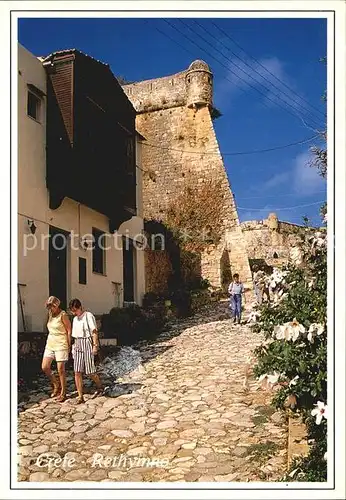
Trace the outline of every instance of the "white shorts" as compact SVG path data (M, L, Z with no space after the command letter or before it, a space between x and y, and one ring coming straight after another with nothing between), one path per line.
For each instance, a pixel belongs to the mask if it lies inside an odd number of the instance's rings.
M64 362L68 361L69 355L68 349L60 350L55 350L57 351L51 350L46 348L43 355L43 358L50 358L54 360L54 358L56 362Z

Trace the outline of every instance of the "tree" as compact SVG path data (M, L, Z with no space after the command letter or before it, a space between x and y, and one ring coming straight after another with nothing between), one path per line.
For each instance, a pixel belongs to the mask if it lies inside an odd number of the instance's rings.
M224 186L221 179L213 178L203 178L201 182L196 182L196 177L190 173L185 179L184 183L180 192L171 202L166 211L165 222L177 239L183 249L189 251L202 252L209 244L217 244L220 240L222 234L224 215Z
M323 131L319 131L319 135L321 140L323 144L320 146L312 146L310 149L312 156L309 162L309 166L317 169L317 170L322 177L326 179L327 175L327 148L326 144L327 140L327 130L325 125L325 129ZM322 218L326 221L327 208L327 204L325 203L321 206L320 213ZM325 102L327 101L327 92L325 91L321 99ZM322 57L319 61L325 64L327 63L326 57Z
M321 132L320 133L321 138L324 142L324 146L311 146L310 150L312 154L312 158L310 161L310 166L316 168L321 176L326 179L327 175L327 151L326 146L327 134L326 130Z
M327 242L325 233L317 232L312 235L307 233L293 263L281 272L272 273L271 280L279 290L277 296L279 300L261 305L252 317L257 317L257 322L252 326L255 331L264 333L267 341L256 349L257 364L254 368L254 374L262 380L276 388L273 403L277 408L284 409L290 408L302 417L307 426L307 435L311 446L307 457L294 460L291 471L283 480L288 481L326 481L327 477L327 428L326 421L328 417L327 396Z
M211 116L212 120L215 120L221 117L222 115L222 114L217 108L213 107L211 110Z

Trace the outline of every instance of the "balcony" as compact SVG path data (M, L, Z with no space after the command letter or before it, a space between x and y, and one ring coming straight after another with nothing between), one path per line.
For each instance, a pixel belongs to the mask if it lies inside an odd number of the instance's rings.
M55 52L43 61L47 72L47 167L46 184L50 194L50 208L55 209L60 206L64 198L68 197L107 216L110 221L110 231L114 232L123 222L130 219L136 212L135 119L135 110L128 99L108 66L76 50Z

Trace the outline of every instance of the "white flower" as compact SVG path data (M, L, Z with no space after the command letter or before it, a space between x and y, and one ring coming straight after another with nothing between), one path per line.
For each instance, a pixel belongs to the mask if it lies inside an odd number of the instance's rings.
M290 250L290 254L289 254L292 261L295 265L299 265L302 263L303 259L302 252L300 248L298 247L294 247Z
M308 288L311 290L314 286L316 281L316 278L315 277L311 279L308 284Z
M252 311L249 316L247 322L250 323L254 323L258 320L260 316L260 312L258 311Z
M309 328L308 334L307 337L310 343L314 343L314 336L317 335L319 336L320 335L324 332L324 325L316 323L312 323Z
M282 325L274 326L274 334L278 340L284 340L288 341L291 340L294 342L299 338L300 334L305 332L305 327L302 325L294 318L293 322L288 322Z
M277 283L276 282L274 279L272 279L269 284L269 286L272 290L275 289Z
M259 383L265 383L263 384L270 388L274 386L278 381L280 377L280 374L276 372L273 373L275 374L264 374L259 377L258 380Z
M324 234L321 232L316 232L312 238L311 237L312 241L311 246L312 248L316 247L321 248L325 247L327 242L326 234Z
M292 329L292 340L295 342L299 336L300 334L305 332L305 327L302 325L294 318L294 320L290 323L289 323Z
M320 425L321 422L323 417L327 419L328 417L328 407L323 402L319 401L318 400L316 405L315 403L316 408L315 408L311 411L311 415L314 416L316 416L316 424L319 425Z
M299 468L295 469L290 473L289 472L289 477L293 478L299 469L297 469Z
M273 373L275 374L269 375L267 377L269 384L274 385L277 383L280 377L280 374L276 372Z
M274 326L274 336L279 340L287 340L285 341L291 340L291 330L287 327L287 323L283 325Z
M297 374L289 383L289 387L294 386L296 385L299 378L299 377Z

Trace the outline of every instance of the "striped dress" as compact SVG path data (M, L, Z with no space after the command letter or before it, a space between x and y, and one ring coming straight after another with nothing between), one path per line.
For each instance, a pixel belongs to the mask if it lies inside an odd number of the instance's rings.
M79 373L92 374L96 373L96 369L94 360L93 349L92 333L96 328L96 322L92 313L85 311L80 318L76 317L73 319L72 332L72 336L75 340L72 348L72 352L74 363L74 371Z

